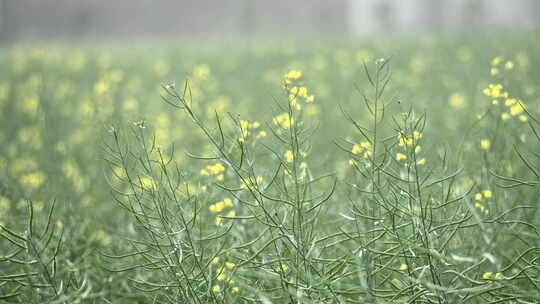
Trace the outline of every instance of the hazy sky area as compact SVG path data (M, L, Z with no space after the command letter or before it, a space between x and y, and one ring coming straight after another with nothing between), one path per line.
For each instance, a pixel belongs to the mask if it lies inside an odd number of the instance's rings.
M25 40L58 40L148 38L192 37L201 38L221 37L225 34L253 38L272 36L329 35L346 36L363 36L384 33L406 33L437 30L454 31L466 31L472 29L515 28L526 28L537 27L540 22L540 1L536 0L322 0L274 0L270 1L256 0L233 0L223 1L201 0L114 0L87 0L83 1L65 0L0 0L0 41L7 43Z

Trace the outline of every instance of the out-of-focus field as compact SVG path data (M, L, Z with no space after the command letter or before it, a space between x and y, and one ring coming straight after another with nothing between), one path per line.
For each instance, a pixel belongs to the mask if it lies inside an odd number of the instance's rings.
M539 33L528 33L363 41L239 42L235 44L149 42L126 46L19 45L0 50L0 225L0 299L16 303L95 303L208 302L315 303L353 302L394 303L537 303L540 299L539 247L540 143L538 137L540 113L540 42L532 38ZM173 89L183 95L187 78L190 106L215 139L221 137L215 114L219 113L226 143L221 154L184 110L165 103ZM373 73L383 64L382 57L393 74L376 111L378 126L373 126L373 89L364 69ZM312 135L301 144L288 134L294 124ZM365 127L361 133L348 118ZM244 163L238 173L233 162ZM170 179L160 166L169 168ZM328 196L319 206L315 201ZM30 227L29 204L33 213Z

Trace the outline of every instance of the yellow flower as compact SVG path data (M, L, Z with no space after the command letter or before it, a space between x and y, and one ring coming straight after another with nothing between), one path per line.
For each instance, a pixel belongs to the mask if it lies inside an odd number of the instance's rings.
M231 262L226 262L225 265L228 269L232 269L237 265Z
M294 155L292 151L289 150L285 152L284 156L286 160L288 163L292 163L294 159Z
M403 264L400 265L399 270L403 271L408 269L408 266L407 265L403 263Z
M397 153L396 156L396 160L398 161L407 159L407 156L406 155L401 153Z
M491 68L490 72L491 76L495 76L499 74L499 69L494 67L492 68Z
M505 69L509 70L513 69L514 65L515 64L511 61L507 61L509 62L506 62L505 67Z
M307 95L307 88L303 87L300 87L298 91L298 95L304 98L305 98L309 97Z
M492 192L489 190L485 190L482 192L484 197L487 198L491 198L492 196Z
M355 154L359 154L363 150L361 146L355 144L355 146L354 144L351 150L351 153Z
M426 160L427 159L423 158L421 159L416 163L419 165L425 165L426 164Z
M511 117L510 114L506 113L502 113L501 115L501 119L504 120L506 120L510 118Z
M520 115L519 118L519 120L523 122L527 122L528 120L528 116L524 115Z
M482 198L483 197L481 193L477 193L476 195L475 193L475 200L476 200L480 201Z
M219 263L220 259L219 257L215 257L212 259L212 263L215 264Z
M288 113L283 113L273 118L273 123L276 125L280 126L285 129L289 129L294 122L294 120L290 117Z
M217 293L221 292L221 289L219 285L215 285L212 287L212 291L215 293Z
M453 93L449 98L449 105L456 109L463 109L465 106L465 96L459 93Z
M95 93L100 95L105 93L109 91L109 84L103 80L102 80L97 83L96 83L94 88L95 92Z
M257 139L259 139L267 136L267 132L263 131L260 131L256 136Z
M240 288L236 286L232 288L232 293L238 293L240 290Z
M284 75L284 78L287 79L298 79L302 76L302 72L297 70L292 70L290 71Z
M491 146L491 144L490 140L486 139L482 139L480 142L480 145L481 149L485 150L489 150Z
M233 207L233 203L231 199L227 198L226 197L223 201L225 207Z
M417 154L421 152L422 150L421 146L416 146L415 150L415 154L416 152Z
M223 281L227 278L225 274L223 273L221 273L215 278L219 281Z
M350 166L357 166L357 161L356 161L353 159L349 159L348 163L349 163Z
M513 117L514 116L518 115L524 112L524 110L522 104L518 104L520 103L513 105L510 109L510 113Z
M492 66L497 66L503 62L505 60L502 57L498 56L494 58L491 63Z
M25 187L31 189L29 190L34 190L40 187L45 181L45 175L42 173L38 171L24 175L20 178L20 183Z
M229 211L227 214L228 217L235 217L236 215L236 211L232 210L233 211Z
M485 272L482 276L483 279L487 280L492 278L493 273L491 272Z
M223 226L223 223L224 219L220 217L216 217L215 220L215 225L218 226Z

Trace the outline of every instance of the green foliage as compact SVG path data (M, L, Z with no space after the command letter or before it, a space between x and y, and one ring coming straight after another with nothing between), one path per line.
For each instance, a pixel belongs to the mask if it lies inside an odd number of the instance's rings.
M535 303L540 301L539 223L538 200L540 196L540 100L537 89L538 44L518 35L492 41L486 38L473 43L463 38L425 39L413 46L403 41L376 41L366 45L355 42L339 43L331 48L312 43L255 44L249 51L215 45L206 48L168 47L143 57L144 48L120 49L50 47L45 49L22 47L2 51L4 71L0 74L0 105L2 120L0 165L0 299L10 303L386 303ZM182 86L166 82L175 78L188 78ZM514 42L501 45L501 39Z

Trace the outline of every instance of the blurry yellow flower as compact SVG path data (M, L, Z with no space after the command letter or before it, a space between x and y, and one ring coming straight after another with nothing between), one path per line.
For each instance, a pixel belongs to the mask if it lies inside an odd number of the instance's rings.
M144 177L140 179L141 184L141 188L144 190L155 190L157 187L157 185L153 179L148 177Z
M292 80L298 79L302 76L302 72L297 70L292 70L290 71L284 75L284 78L289 79L294 79Z
M485 150L489 150L491 146L491 144L490 140L486 139L482 139L480 142L480 145L481 149Z
M257 139L259 139L267 136L267 132L265 131L260 131L256 136Z
M493 273L491 272L485 272L482 276L483 279L487 280L492 278Z
M515 64L511 61L507 61L509 62L506 62L505 67L505 69L509 70L513 69L514 65Z
M283 113L273 118L273 123L285 129L289 129L294 122L295 121L291 118L290 117L288 113Z
M510 107L510 113L513 117L514 116L518 115L524 112L524 110L522 104L518 103Z
M210 74L210 68L209 66L205 64L201 64L201 65L196 66L193 71L193 76L195 79L196 80L204 81L208 79Z
M501 64L504 60L502 57L498 56L499 57L496 57L492 60L491 65L493 66L497 66Z
M426 163L426 159L425 158L421 158L417 163L419 165L425 165Z
M215 220L215 225L218 226L223 226L223 220L224 222L223 218L219 217L216 217Z
M226 262L225 265L228 269L232 269L237 265L231 262Z
M215 264L219 263L220 259L219 257L215 257L212 259L212 263Z
M215 285L212 287L212 291L215 293L217 293L221 292L221 287L219 285Z
M289 150L285 152L284 156L287 162L292 163L294 159L294 155L292 151Z
M21 176L20 181L21 185L24 185L22 186L31 190L35 190L41 186L45 181L45 175L42 173L38 171L31 173Z
M491 198L492 196L492 192L489 190L484 190L482 193L485 198Z
M39 97L34 95L35 96L30 96L24 99L22 103L21 104L21 111L26 114L31 115L35 115L40 105L40 101Z
M397 153L396 156L396 160L399 161L407 159L407 156L406 155L401 153Z
M109 84L103 80L101 80L95 84L94 90L96 94L100 95L105 93L109 91Z
M219 281L223 281L227 278L225 274L224 273L221 273L215 278Z
M408 269L408 268L407 264L402 263L399 268L399 270L403 271Z
M465 108L465 104L466 104L465 100L465 96L459 93L453 93L449 98L449 105L456 109L461 109Z
M232 293L238 293L240 290L240 288L236 286L231 289L232 291Z

